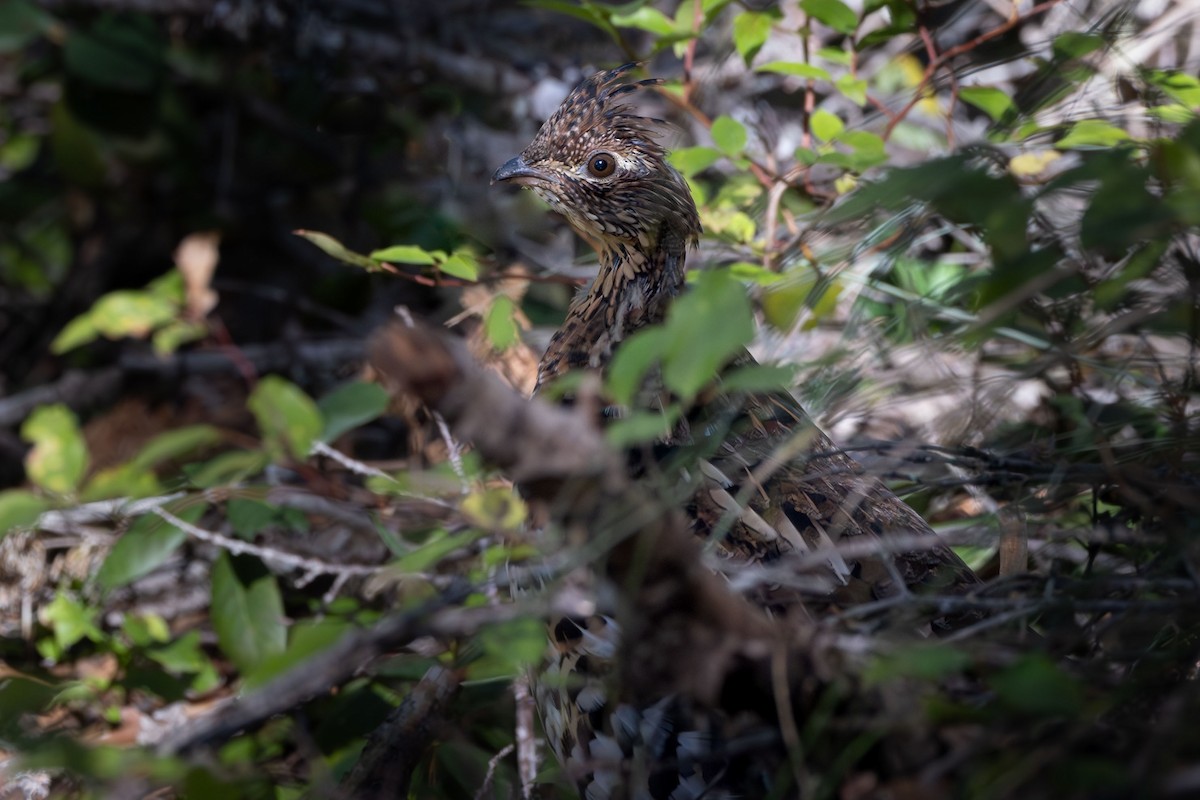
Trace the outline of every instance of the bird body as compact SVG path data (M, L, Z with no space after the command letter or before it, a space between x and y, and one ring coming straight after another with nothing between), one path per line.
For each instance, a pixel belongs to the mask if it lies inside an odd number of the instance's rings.
M717 565L773 616L813 615L919 588L958 590L976 583L976 577L913 510L830 441L788 392L715 393L692 407L658 449L675 455L687 486L683 503L694 531L722 555ZM589 77L572 92L524 151L497 170L494 179L528 186L559 212L599 253L600 269L590 288L575 298L539 365L538 388L574 369L605 370L619 344L638 330L662 321L671 303L684 289L686 253L701 234L700 220L685 179L667 163L658 121L634 115L626 104L630 92L659 81L622 82L632 64ZM741 724L679 697L629 699L610 695L613 661L620 650L620 630L611 615L581 620L564 618L551 622L551 664L538 680L536 693L548 739L586 797L719 797L728 791L767 791L768 769L756 770L716 756L732 747ZM704 654L677 654L681 669ZM690 449L706 453L689 464L680 455ZM754 363L745 352L731 366ZM739 582L739 571L759 577Z

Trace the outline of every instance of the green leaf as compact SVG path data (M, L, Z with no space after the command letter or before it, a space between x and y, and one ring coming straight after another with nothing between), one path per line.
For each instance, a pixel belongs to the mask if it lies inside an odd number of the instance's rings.
M0 6L0 55L9 55L22 49L54 24L54 19L27 0L5 0Z
M487 336L493 347L500 351L506 349L517 343L520 339L519 330L516 320L516 308L511 298L505 295L501 294L495 296L484 318L484 326Z
M637 410L627 416L611 421L605 428L605 436L609 445L617 450L662 439L670 434L681 415L682 410L680 404L673 404L662 410Z
M388 565L388 571L403 573L419 573L438 563L449 554L470 544L480 538L482 531L468 530L451 535L442 530L435 533L419 548L400 557Z
M532 664L540 663L544 657L548 644L545 626L539 619L521 617L516 619L486 626L477 635L476 640L483 650L484 655L469 666L468 674L472 681L519 675Z
M627 339L619 346L608 371L606 385L608 393L618 404L627 406L632 405L646 372L665 355L669 340L667 332L663 327L651 327L638 332Z
M320 437L321 441L328 443L350 430L360 426L381 416L387 409L389 398L387 391L377 384L360 381L352 381L335 389L318 400L317 406L323 420L323 427Z
M304 230L295 230L294 234L309 241L332 257L345 263L362 268L370 272L377 272L381 270L380 263L369 257L350 250L337 240L330 236L320 232Z
M963 87L959 93L960 99L982 110L995 122L999 122L1007 115L1015 112L1016 108L1012 100L1006 92L992 87L979 86Z
M831 76L826 69L803 63L797 62L775 61L755 67L756 71L790 75L811 79L824 80L831 80Z
M397 245L371 252L369 257L379 261L423 265L434 265L435 261L433 255L421 247L413 245Z
M1151 71L1150 82L1160 89L1179 104L1186 106L1190 111L1200 107L1200 78L1181 72L1173 71Z
M756 230L755 222L750 216L743 212L730 208L713 208L701 209L701 217L704 228L709 234L741 243L747 243L753 240Z
M1000 701L1017 711L1034 716L1076 718L1083 705L1082 692L1078 681L1061 670L1052 660L1041 654L1030 654L991 678L990 683Z
M469 281L474 281L478 279L478 265L474 257L466 251L458 251L437 265L441 271L454 277Z
M98 470L86 483L80 494L80 501L91 502L102 499L122 497L131 499L155 496L161 493L161 485L152 471L127 463Z
M100 335L93 322L91 309L71 320L51 342L50 347L52 353L59 355L96 339Z
M1171 124L1185 124L1196 118L1197 114L1191 107L1180 104L1171 104L1151 107L1147 109L1148 113L1158 119Z
M87 606L70 596L60 591L52 602L43 608L40 615L44 624L52 629L55 642L62 652L85 638L97 642L103 639L102 633L95 623L99 610Z
M805 307L813 308L819 304L829 292L818 287L818 276L814 271L805 269L789 273L785 281L769 287L764 291L761 302L763 313L767 322L781 332L790 332L795 325L801 311ZM814 318L808 321L810 327L818 321ZM836 290L832 299L836 300Z
M751 282L760 285L769 285L783 280L783 276L776 272L766 269L762 265L748 262L737 262L726 267L730 274L739 280Z
M711 147L699 146L679 148L671 152L669 156L669 161L680 173L689 178L706 169L721 158L721 152Z
M137 519L112 547L95 577L96 584L103 590L107 591L124 586L150 573L171 557L186 538L185 532L153 513L147 513ZM200 519L207 507L206 503L189 501L187 505L168 509L179 519L194 524Z
M949 645L931 643L903 646L877 658L866 669L864 677L869 685L879 685L896 679L913 678L929 681L934 681L949 675L960 673L970 665L972 660L969 654Z
M16 133L10 135L7 141L0 144L0 167L9 173L19 172L32 164L36 159L41 147L42 139L29 134ZM0 40L4 35L0 33Z
M309 619L298 622L289 631L287 648L284 652L265 658L246 678L245 685L248 690L261 687L273 678L298 667L303 669L303 662L316 654L333 646L345 636L355 630L355 626L344 620L326 617L322 619Z
M885 153L886 147L885 143L881 136L865 130L844 131L838 138L839 141L853 148L861 153Z
M167 323L153 332L151 340L155 354L164 357L173 353L185 344L202 339L209 333L208 325L202 321L194 321L182 319L175 319Z
M589 22L602 30L615 42L620 42L623 38L609 20L614 8L602 4L586 3L581 6L575 3L564 0L529 0L530 5L547 9Z
M195 487L205 489L237 482L262 471L270 462L270 455L260 450L244 450L223 453L202 464L187 464L181 469Z
M281 596L275 578L263 569L239 568L227 552L222 552L212 567L211 619L222 652L244 673L249 673L271 656L284 652L287 633Z
M230 526L239 537L249 539L268 525L280 518L280 509L267 503L250 498L231 498L226 505L226 516Z
M859 171L865 170L873 166L886 162L888 158L884 141L879 135L870 132L861 130L845 131L838 136L838 141L853 148L854 152L849 157L849 168Z
M169 674L176 675L198 673L212 668L211 660L205 654L199 631L191 629L173 641L169 641L159 646L146 648L146 656L162 666Z
M739 122L726 115L721 115L713 121L711 132L715 143L726 155L733 157L741 154L747 144L747 133L745 127Z
M817 52L817 56L832 63L849 67L853 62L854 58L854 54L844 49L833 47L822 47Z
M40 515L49 508L49 503L44 499L26 490L12 489L0 492L0 541L14 528L25 528L35 523Z
M1068 133L1055 144L1059 148L1092 147L1110 147L1131 138L1128 132L1102 120L1083 120L1074 124Z
M1098 188L1093 192L1090 203L1081 220L1079 236L1085 248L1115 256L1134 244L1164 235L1174 221L1170 212L1151 192L1148 187L1150 176L1139 166L1114 158ZM1113 157L1122 155L1114 152Z
M700 389L716 376L717 370L754 338L754 323L750 304L740 284L725 270L700 273L693 287L670 307L666 325L669 339L664 357L663 376L665 384L685 401L690 401ZM696 347L697 342L704 342L704 347Z
M25 464L27 475L36 486L52 493L69 494L77 488L87 468L89 458L86 446L75 415L65 404L55 404L36 408L24 422L21 429L22 438L34 444L26 457Z
M836 31L846 34L851 34L855 32L859 24L858 15L848 6L840 0L801 0L800 7L805 12Z
M221 441L221 432L212 425L192 425L165 432L157 436L145 445L129 463L139 469L152 469L164 462L174 460L194 453L199 450L213 446Z
M289 457L298 460L306 458L314 441L322 431L323 421L316 405L309 396L292 383L278 376L271 375L262 379L252 393L247 404L254 415L265 440L266 449L276 461Z
M116 339L126 336L143 339L150 331L174 318L179 312L178 307L170 300L142 291L124 290L106 294L95 303L90 314L92 323L98 332L110 339Z
M137 614L127 614L122 622L121 630L136 647L147 647L168 642L171 638L170 629L164 618L154 613L139 613Z
M1061 59L1081 58L1106 46L1105 37L1095 34L1082 33L1077 31L1069 31L1055 37L1052 49L1055 56Z
M752 363L728 371L721 376L721 389L726 392L764 392L789 389L795 377L796 368L792 366L776 365L768 365Z
M858 79L848 73L837 78L834 84L845 96L857 105L864 105L866 102L867 81L863 79Z
M777 15L765 12L755 12L747 11L741 13L734 19L733 28L733 39L737 50L748 65L768 38L771 29Z
M631 27L647 31L661 37L670 35L676 32L674 22L662 12L650 6L643 6L630 13L620 14L613 14L610 18L612 24L621 27Z
M814 136L820 140L828 142L844 131L844 123L835 115L823 109L818 109L810 116L810 128Z

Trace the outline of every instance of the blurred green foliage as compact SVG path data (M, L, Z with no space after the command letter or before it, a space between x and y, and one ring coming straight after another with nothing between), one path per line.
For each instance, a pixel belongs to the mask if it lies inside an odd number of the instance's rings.
M718 0L660 4L536 1L533 5L595 24L630 59L726 51L748 66L746 80L784 81L801 116L802 141L780 159L749 119L703 115L684 80L666 87L678 105L702 118L712 141L676 149L671 159L692 185L716 263L703 265L663 326L640 333L621 346L604 389L617 404L634 404L641 381L655 368L681 403L662 412L633 412L608 431L617 447L659 437L764 323L773 336L836 326L876 332L888 347L928 341L1045 380L1049 395L1034 418L1003 427L979 444L1058 467L1096 463L1101 449L1118 465L1194 467L1198 266L1191 236L1200 219L1200 81L1181 70L1138 68L1129 79L1147 119L1074 118L1064 113L1097 73L1088 62L1110 44L1093 29L1062 33L1038 57L1054 85L1030 99L993 86L931 81L910 49L919 19L912 3L876 0L857 11L838 0L801 0L798 26L776 8ZM389 402L382 388L353 379L321 395L276 375L258 381L246 404L258 433L234 435L211 425L184 425L154 438L131 457L96 471L77 415L62 404L41 405L22 424L27 486L0 492L0 537L20 538L47 512L115 498L114 542L93 576L62 576L34 623L19 675L0 683L0 732L36 765L66 769L94 797L132 773L191 797L295 797L348 770L369 733L436 662L464 670L457 731L442 733L409 788L411 797L473 796L512 732L505 681L542 656L545 634L540 621L523 617L481 630L433 656L407 651L297 713L226 743L219 768L27 733L16 720L64 708L106 722L133 698L155 707L230 687L251 692L390 610L411 608L457 576L484 585L500 569L540 555L512 536L526 521L525 505L471 457L427 469L387 468L346 484L393 559L379 577L392 594L329 599L233 547L272 532L308 537L311 517L270 494L285 476L333 470L320 448L381 418ZM61 16L23 0L0 4L0 58L22 88L54 95L45 117L0 106L0 281L46 303L67 281L87 219L167 197L177 235L209 223L219 203L188 200L216 168L199 157L207 131L201 107L228 92L245 99L265 95L316 129L332 102L312 80L287 83L256 58L239 62L145 14ZM1055 786L1076 797L1128 784L1087 750L1102 745L1088 727L1122 699L1107 695L1106 663L1072 668L1039 651L1002 665L948 644L884 647L862 673L870 686L917 682L930 720L985 721L1007 738L1030 733L1035 744L1077 741L1080 749L1056 761ZM454 225L413 198L380 191L358 208L387 247L360 254L331 233L297 232L321 252L361 272L406 275L455 289L487 277L485 259ZM128 287L107 289L65 316L49 347L58 355L121 337L151 337L159 353L173 352L210 333L187 315L184 282L163 264ZM211 567L208 619L187 630L173 630L155 613L107 614L106 602L194 547L190 527L228 532ZM1195 522L1121 496L1101 505L1087 489L1046 484L1044 520L1064 530L1112 522L1114 529L1182 538L1195 534ZM336 167L266 128L245 139L239 157L266 184L330 179ZM962 796L1020 796L1039 780L999 748L977 756L961 785ZM1130 647L1140 671L1190 651L1192 622L1152 619L1153 645ZM820 363L800 365L801 391L811 398L871 389L860 377ZM500 294L484 311L484 334L497 351L518 345L520 304ZM1180 368L1104 347L1117 336L1166 339L1194 356ZM1045 613L1046 650L1086 655L1072 614L1054 609ZM953 126L956 114L986 117L986 140L959 149L939 126L915 123L910 111ZM1140 547L1083 542L1081 560L1057 562L1062 580L1088 578L1098 558L1126 556ZM797 369L763 367L727 375L729 391L793 386ZM453 512L449 518L388 529L391 505L413 498ZM984 707L968 707L936 692L939 680L979 678L992 694ZM67 680L45 668L107 656L117 665L106 678ZM787 35L815 44L809 57L765 60L772 38ZM318 766L274 781L266 770L301 751ZM857 66L874 51L902 40L898 55L869 73ZM503 762L491 794L509 797L516 772ZM815 712L804 735L815 740L837 723ZM1143 544L1145 564L1178 556ZM911 148L926 155L901 167L899 154ZM1114 623L1108 648L1131 636ZM1056 208L1073 203L1079 213L1055 218ZM466 606L495 601L475 591Z

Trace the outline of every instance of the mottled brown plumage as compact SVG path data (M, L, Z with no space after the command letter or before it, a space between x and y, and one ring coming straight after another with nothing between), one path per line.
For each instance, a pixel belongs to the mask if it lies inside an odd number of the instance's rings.
M819 615L829 608L884 598L909 589L961 590L978 580L915 512L828 440L787 392L723 394L717 389L690 412L659 451L707 450L709 457L678 467L692 488L686 507L696 534L713 543L725 557L722 566L737 586L739 571L762 576L740 582L744 590L775 617ZM572 92L523 153L500 168L493 179L527 185L562 214L599 252L600 270L590 289L575 299L540 364L538 387L574 368L604 370L618 344L639 329L662 320L672 299L684 289L686 252L700 234L699 217L685 181L665 160L665 151L656 138L659 121L636 116L625 105L630 91L656 82L622 83L627 66L590 77ZM713 709L694 709L684 697L630 699L607 691L620 636L614 619L598 616L590 620L556 619L551 627L554 648L550 666L539 683L538 697L548 738L586 796L715 797L766 791L766 774L718 756L737 726ZM909 540L897 553L869 545L899 536ZM693 669L698 653L677 653L680 670ZM753 361L744 353L734 366Z

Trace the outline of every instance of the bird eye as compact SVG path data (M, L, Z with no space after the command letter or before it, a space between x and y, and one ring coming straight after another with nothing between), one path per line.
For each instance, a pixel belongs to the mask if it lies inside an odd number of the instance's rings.
M611 155L607 153L598 153L589 157L587 164L588 171L595 177L602 178L610 176L615 170L616 162L615 158Z

